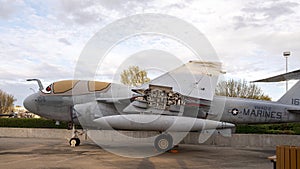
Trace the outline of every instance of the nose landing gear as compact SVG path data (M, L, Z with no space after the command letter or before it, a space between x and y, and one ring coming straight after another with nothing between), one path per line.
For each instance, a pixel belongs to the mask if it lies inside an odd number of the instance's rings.
M85 132L83 132L81 133L76 130L74 122L74 119L77 118L76 111L75 113L74 109L72 105L70 108L70 114L71 120L68 125L68 129L71 130L72 128L72 136L70 140L69 139L69 143L71 147L75 147L80 145L80 140L78 136L78 134L81 135Z
M80 145L80 138L79 140L78 134L82 135L83 133L78 132L75 127L75 125L76 124L72 123L68 125L72 126L72 136L70 140L69 139L69 143L71 147L75 147Z

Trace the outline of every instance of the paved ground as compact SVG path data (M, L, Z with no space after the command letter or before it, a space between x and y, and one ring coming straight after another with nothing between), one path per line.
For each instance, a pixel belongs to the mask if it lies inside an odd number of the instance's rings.
M275 150L266 150L258 149L221 147L202 145L180 145L178 153L166 153L155 157L145 158L128 158L115 155L100 148L91 142L84 141L81 146L74 148L69 147L65 140L44 139L24 138L0 138L0 169L30 168L35 169L58 169L89 168L93 169L100 168L107 168L111 169L118 168L132 169L139 168L157 168L173 168L228 169L272 169L272 164L267 159L267 157L275 154Z

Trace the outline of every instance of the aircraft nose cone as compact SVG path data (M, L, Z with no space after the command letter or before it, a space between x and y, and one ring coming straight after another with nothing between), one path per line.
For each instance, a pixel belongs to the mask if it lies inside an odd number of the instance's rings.
M37 97L37 94L33 94L31 95L26 98L25 99L23 102L24 107L29 111L33 113L37 113L37 110L36 101L35 101Z

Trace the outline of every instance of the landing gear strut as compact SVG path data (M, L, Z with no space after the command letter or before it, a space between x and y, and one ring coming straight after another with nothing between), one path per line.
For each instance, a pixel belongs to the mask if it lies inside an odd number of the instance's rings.
M73 147L81 145L80 144L80 140L78 136L79 132L75 129L75 127L74 123L70 124L72 125L72 137L69 141L70 146Z
M72 147L79 146L80 144L80 140L78 136L78 134L82 134L84 133L80 133L76 130L74 122L74 119L77 118L76 111L75 113L74 109L72 105L70 108L70 114L71 120L68 124L68 129L71 130L72 128L72 136L70 140L69 141L70 146Z
M171 135L169 134L163 134L159 135L155 140L154 143L155 149L159 152L165 152L169 150L173 147L173 139Z

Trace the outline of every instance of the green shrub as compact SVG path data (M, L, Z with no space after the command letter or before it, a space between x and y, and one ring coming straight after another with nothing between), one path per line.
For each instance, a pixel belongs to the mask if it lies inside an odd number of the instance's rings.
M295 134L300 135L300 123L288 123L284 124L274 124L252 125L237 125L236 128L236 133L251 134ZM28 128L54 128L67 129L68 127L68 123L66 122L60 122L60 125L55 125L56 121L40 118L42 119L32 119L12 118L0 118L0 127L7 127ZM76 126L77 129L81 128L81 126Z
M55 122L57 121L45 119L33 119L11 118L0 118L0 127L9 127L26 128L56 128L67 129L68 127L68 123L66 122L60 122L60 125L55 125ZM79 127L78 125L77 127Z
M296 134L300 135L300 123L287 123L283 124L272 124L254 125L237 125L236 129L236 133L251 134Z
M295 134L300 135L300 126L295 126L294 129Z

